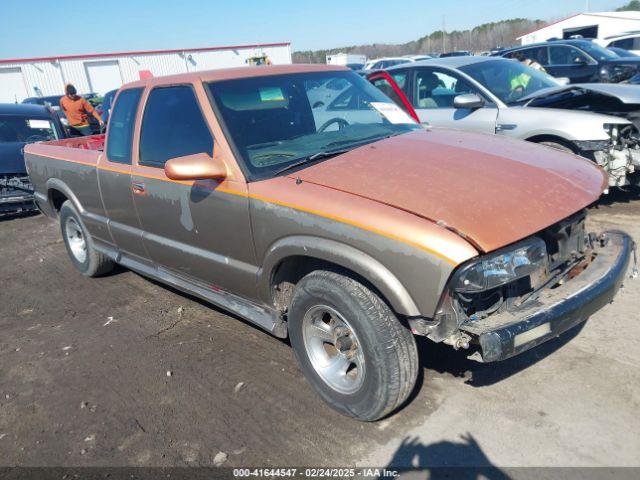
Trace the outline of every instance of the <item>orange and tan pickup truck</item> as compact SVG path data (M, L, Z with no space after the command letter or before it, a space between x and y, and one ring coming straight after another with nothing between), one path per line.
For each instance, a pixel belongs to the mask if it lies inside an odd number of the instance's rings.
M106 135L28 145L24 153L40 210L58 220L73 265L87 277L106 273L116 263L211 302L282 338L288 336L303 373L325 401L340 412L364 420L377 420L401 406L414 387L419 367L414 334L467 351L472 358L486 363L506 359L554 337L581 322L613 299L625 276L635 244L622 232L588 233L585 229L586 208L597 200L607 185L605 172L587 160L544 147L483 134L424 129L366 80L343 67L294 65L239 68L155 78L124 85L118 92Z

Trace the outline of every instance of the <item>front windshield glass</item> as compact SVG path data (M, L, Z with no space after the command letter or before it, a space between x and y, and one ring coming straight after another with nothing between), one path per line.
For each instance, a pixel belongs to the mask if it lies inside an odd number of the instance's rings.
M306 161L310 162L384 138L412 131L421 128L416 122L380 91L354 72L330 71L255 77L208 83L208 88L252 180L268 178L288 167Z
M515 60L497 59L496 60L479 62L467 65L459 69L476 80L507 105L516 103L520 99L545 88L556 87L560 85L554 78L545 73L525 65Z
M606 60L613 60L621 57L614 52L613 52L595 43L591 42L585 42L580 44L580 48L582 49L594 58L599 61Z
M22 116L0 115L0 143L31 143L41 141L58 140L58 133L51 121L47 119L34 119Z

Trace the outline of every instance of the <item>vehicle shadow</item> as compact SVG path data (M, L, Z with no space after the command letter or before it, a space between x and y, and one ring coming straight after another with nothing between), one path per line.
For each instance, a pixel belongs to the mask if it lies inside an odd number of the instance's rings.
M598 201L590 208L596 209L596 210L602 207L608 207L620 204L627 204L635 201L640 200L640 186L627 186L623 188L614 188L606 195L602 195Z
M531 366L560 349L578 335L584 326L585 321L565 333L534 348L502 362L482 363L465 358L471 353L467 350L455 350L451 347L442 343L436 344L423 337L416 337L420 362L423 369L432 370L439 373L445 373L460 378L468 377L465 383L474 387L488 386L501 381Z
M455 350L450 346L440 343L435 343L425 337L415 335L420 367L415 386L404 405L409 405L417 396L420 392L424 382L425 370L430 370L443 374L448 374L458 378L467 378L465 383L474 387L488 386L501 381L531 366L560 349L578 335L586 322L582 322L565 333L530 350L504 361L485 364L466 358L472 352L468 350ZM198 297L146 276L131 272L163 289L193 301L205 307L230 317L260 332L265 331L250 321ZM118 266L112 274L118 274L128 270ZM281 342L290 346L289 338L276 338Z
M492 464L472 434L468 433L460 437L461 442L443 441L425 445L417 438L405 437L385 469L390 470L398 470L402 471L419 470L423 473L428 474L425 478L434 479L466 479L473 480L483 478L494 480L505 480L510 478L504 471Z
M0 214L0 222L3 222L13 220L30 217L40 215L40 212L36 209L34 210L24 210L19 212L13 213L8 213Z

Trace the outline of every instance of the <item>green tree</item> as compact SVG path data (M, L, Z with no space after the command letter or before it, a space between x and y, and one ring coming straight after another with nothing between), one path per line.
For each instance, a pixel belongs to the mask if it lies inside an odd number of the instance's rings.
M627 5L617 8L616 11L640 11L640 0L631 0Z

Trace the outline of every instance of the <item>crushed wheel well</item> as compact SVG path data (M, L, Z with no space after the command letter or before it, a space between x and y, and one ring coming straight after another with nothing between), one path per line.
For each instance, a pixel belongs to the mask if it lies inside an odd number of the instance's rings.
M277 310L286 314L288 310L297 283L305 276L315 270L327 270L336 272L350 277L363 284L373 292L395 312L395 310L381 292L365 278L353 271L332 262L312 257L299 255L285 258L275 267L271 279L271 296L274 306Z

